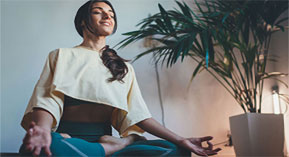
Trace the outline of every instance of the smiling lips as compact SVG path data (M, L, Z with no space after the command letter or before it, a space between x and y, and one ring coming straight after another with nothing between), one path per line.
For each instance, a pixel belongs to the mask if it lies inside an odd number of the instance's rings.
M111 25L111 22L105 21L107 22L99 22L104 25L109 26Z

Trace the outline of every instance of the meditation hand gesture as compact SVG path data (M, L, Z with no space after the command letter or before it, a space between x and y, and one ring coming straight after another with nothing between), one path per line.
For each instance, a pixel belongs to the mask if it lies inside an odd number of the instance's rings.
M198 155L203 156L216 155L218 151L222 150L219 148L213 150L213 146L211 142L209 142L210 139L211 141L213 137L211 136L205 136L207 137L195 138L185 138L184 140L180 141L179 145L185 148ZM202 142L204 142L207 141L208 147L204 147L202 146Z
M25 149L33 153L33 156L41 155L40 154L42 147L45 151L46 155L50 156L52 154L50 150L51 140L51 134L50 130L44 128L36 125L35 122L31 122L28 130L23 140L23 144L25 144Z

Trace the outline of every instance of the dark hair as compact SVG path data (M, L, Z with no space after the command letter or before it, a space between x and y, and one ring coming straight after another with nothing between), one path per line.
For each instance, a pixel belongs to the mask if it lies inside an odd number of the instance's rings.
M128 62L130 60L126 60L117 55L116 51L112 49L107 45L105 47L101 49L102 53L101 60L102 58L103 63L110 71L112 75L112 78L109 78L108 81L111 82L115 80L117 80L123 83L124 81L122 80L128 72L128 68L124 62ZM85 27L93 34L95 34L94 30L91 25L91 7L94 3L99 2L103 2L109 5L111 8L114 14L114 18L113 18L115 22L114 28L112 33L113 35L116 31L117 27L117 20L115 11L111 3L107 0L89 0L89 1L82 5L78 10L74 20L75 27L78 33L82 38L83 36L83 28ZM82 25L82 20L84 23L84 27Z

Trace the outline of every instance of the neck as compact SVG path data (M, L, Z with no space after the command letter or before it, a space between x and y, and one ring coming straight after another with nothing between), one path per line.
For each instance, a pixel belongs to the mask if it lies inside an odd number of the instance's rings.
M105 36L91 36L89 37L85 35L87 34L84 34L83 42L79 45L82 46L83 46L99 52L100 52L100 51L106 44Z

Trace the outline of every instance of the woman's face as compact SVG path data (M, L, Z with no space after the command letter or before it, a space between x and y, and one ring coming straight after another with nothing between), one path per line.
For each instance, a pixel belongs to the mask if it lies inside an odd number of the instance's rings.
M115 16L110 6L107 4L103 2L97 2L93 4L91 8L91 25L95 32L97 32L97 35L102 36L107 36L111 34L112 34L115 25L114 16Z

